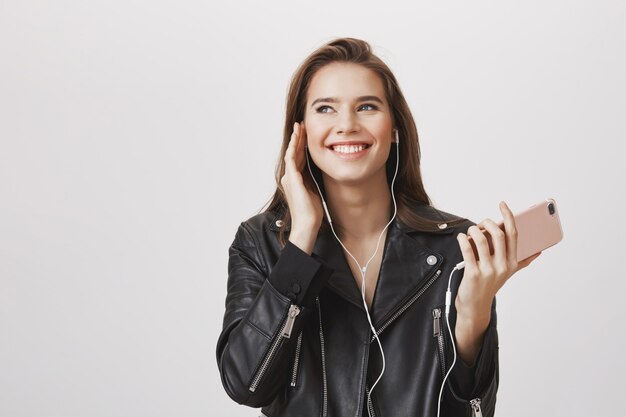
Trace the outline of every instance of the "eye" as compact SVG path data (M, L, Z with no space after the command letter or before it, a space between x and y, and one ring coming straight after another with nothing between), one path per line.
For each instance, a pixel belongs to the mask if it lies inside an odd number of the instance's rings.
M360 108L369 107L369 109L366 108L365 110L377 110L378 108L378 107L372 104L367 103L362 105L358 107Z
M324 111L327 109L333 109L330 106L324 105L319 107L315 110L319 113L329 113L329 111Z

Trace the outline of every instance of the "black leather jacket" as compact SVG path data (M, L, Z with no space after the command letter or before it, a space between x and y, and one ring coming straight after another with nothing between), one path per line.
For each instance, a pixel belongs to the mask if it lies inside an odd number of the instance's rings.
M262 413L269 417L290 416L355 417L371 415L381 417L436 416L439 391L444 374L452 363L452 348L444 316L445 293L450 272L463 259L455 236L475 223L468 221L456 226L440 225L440 230L429 232L416 231L403 224L396 218L389 227L383 250L382 264L371 311L372 320L382 342L386 364L384 375L373 391L371 403L367 404L367 392L380 373L382 365L380 350L368 324L360 292L338 242L331 232L320 230L311 256L288 242L282 250L277 237L282 213L264 212L241 223L229 251L228 286L223 328L217 344L217 360L224 388L233 401L253 407L263 407ZM469 369L459 357L446 385L441 406L441 416L494 415L498 377L498 343L494 299L490 323L474 366ZM450 215L425 205L415 209L424 217ZM452 279L453 300L464 271L457 271ZM450 317L450 326L454 332L455 315L453 302Z

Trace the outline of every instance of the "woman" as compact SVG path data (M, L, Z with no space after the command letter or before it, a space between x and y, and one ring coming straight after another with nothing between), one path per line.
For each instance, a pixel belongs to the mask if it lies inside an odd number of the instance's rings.
M498 367L495 294L508 278L540 255L516 262L516 229L511 211L501 202L506 234L489 218L478 224L432 207L421 180L419 143L414 120L393 74L362 39L340 38L314 51L294 74L288 94L283 146L276 174L277 188L267 210L241 223L230 249L228 289L223 327L217 346L217 359L225 391L238 403L261 408L265 416L426 416L493 415L498 384ZM446 290L451 277L453 304L446 323ZM455 266L463 260L466 268L452 276Z

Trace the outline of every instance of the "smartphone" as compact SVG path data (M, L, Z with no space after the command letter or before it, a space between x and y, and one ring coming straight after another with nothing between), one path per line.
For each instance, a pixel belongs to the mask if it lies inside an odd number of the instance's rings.
M561 241L563 237L563 233L556 201L551 197L514 215L515 223L518 235L517 244L517 262L521 261L556 244ZM487 237L490 248L490 253L493 253L493 246L488 232L484 229L483 232ZM497 225L505 232L504 221L502 220ZM478 254L473 243L474 255L478 258ZM468 234L468 240L472 240Z

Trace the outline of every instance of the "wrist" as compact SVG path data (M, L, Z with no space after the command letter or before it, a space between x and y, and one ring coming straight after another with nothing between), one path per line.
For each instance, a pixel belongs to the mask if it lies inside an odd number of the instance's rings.
M317 231L309 228L310 229L299 230L291 230L288 240L304 252L311 256L317 235Z
M459 330L466 335L474 335L478 336L482 335L487 328L489 324L490 320L490 315L477 317L475 316L467 316L457 312L457 318L455 327L457 331L457 336Z
M465 305L456 301L455 306L457 313L457 323L460 323L468 329L486 329L486 328L490 321L491 315L491 309L489 304L486 308L483 306Z
M491 308L495 296L485 295L475 295L462 297L460 293L458 293L454 301L456 312L457 310L457 316L471 322L482 323L488 323L491 315Z
M457 344L457 350L459 355L466 365L470 367L474 366L476 358L483 340L486 331L489 324L489 319L462 316L457 313L457 319L455 327L455 336Z

